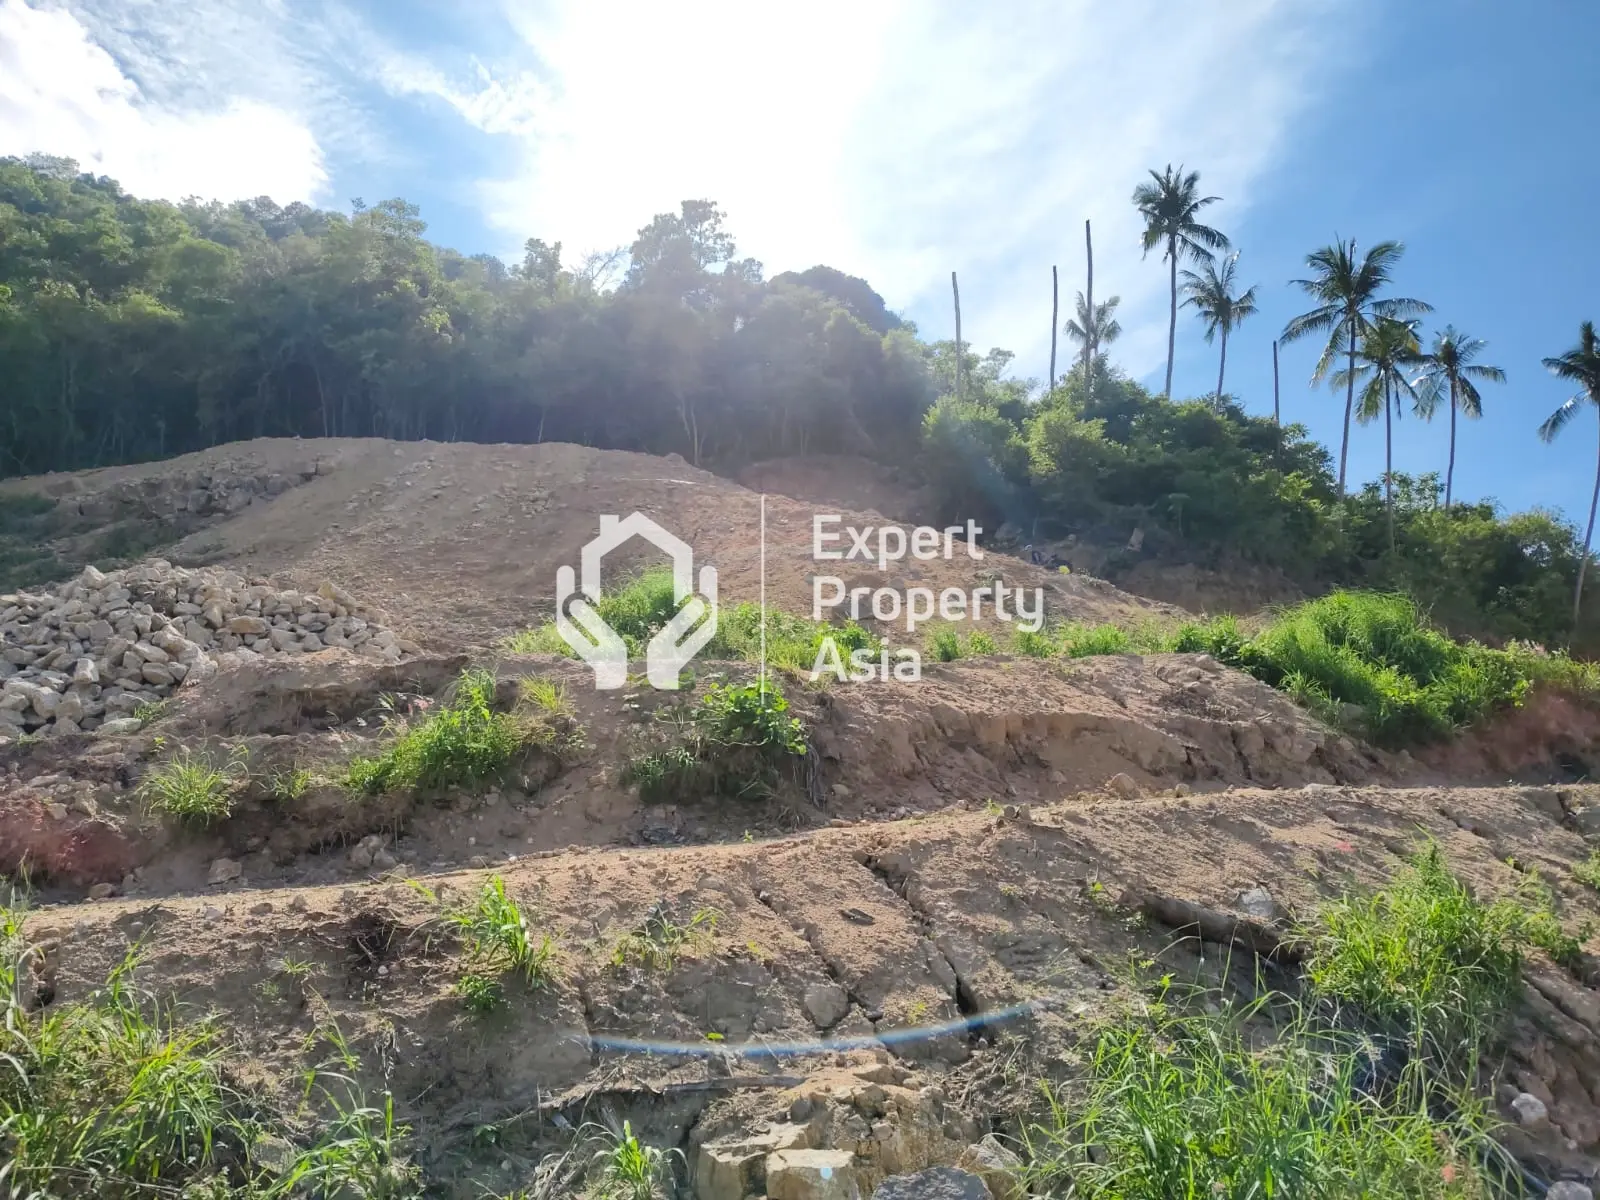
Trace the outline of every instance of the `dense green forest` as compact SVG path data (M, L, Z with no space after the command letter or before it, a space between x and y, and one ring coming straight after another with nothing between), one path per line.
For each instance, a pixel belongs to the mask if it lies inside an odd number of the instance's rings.
M1203 400L1171 401L1132 382L1111 360L1115 300L1079 310L1079 351L1053 389L1009 375L1011 354L925 341L864 281L823 265L766 279L761 263L742 257L715 203L694 200L645 224L625 253L564 264L561 246L530 238L519 264L433 246L415 206L395 199L343 214L262 199L232 204L141 200L59 158L0 159L0 477L146 460L255 436L374 436L494 442L559 441L668 454L720 471L795 453L854 453L905 465L913 452L950 513L1013 525L1039 540L1069 536L1118 544L1143 528L1145 552L1214 565L1253 561L1279 567L1310 590L1337 583L1408 590L1458 632L1565 644L1572 635L1571 596L1585 552L1573 528L1543 512L1500 517L1489 504L1442 504L1438 478L1393 476L1346 495L1330 454L1300 427L1249 415L1221 386ZM1214 269L1185 285L1209 330L1224 335L1250 312ZM1180 233L1162 233L1149 245L1183 252ZM1350 399L1367 360L1351 358ZM1580 645L1593 641L1587 610Z

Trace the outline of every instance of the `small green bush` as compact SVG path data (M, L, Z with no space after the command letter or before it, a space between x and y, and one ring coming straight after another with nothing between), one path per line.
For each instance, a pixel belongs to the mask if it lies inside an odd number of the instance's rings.
M244 760L238 753L221 763L209 754L185 749L166 762L153 767L141 784L140 792L153 809L202 826L222 820L230 815L238 788L249 775Z
M809 751L803 723L789 714L789 705L775 681L769 679L748 685L712 684L683 718L674 712L670 741L632 758L624 773L624 781L638 786L642 800L651 803L688 799L704 794L748 799L775 796L786 774L793 774Z
M1578 881L1600 892L1600 850L1592 850L1586 860L1576 865L1572 871L1573 877Z
M1384 888L1369 896L1344 897L1323 907L1309 936L1311 952L1305 964L1306 979L1319 997L1353 1008L1366 1019L1404 1038L1442 1068L1465 1068L1494 1043L1521 992L1522 944L1530 925L1527 909L1510 898L1483 904L1448 868L1437 845L1430 845Z
M531 730L512 714L494 710L496 686L492 673L475 669L460 676L450 701L417 723L401 729L391 744L378 755L357 757L346 767L345 782L351 789L374 794L398 788L425 789L479 785L499 780L529 743Z
M530 932L526 918L520 906L508 893L502 878L496 875L487 880L472 906L448 910L445 915L446 922L457 930L465 943L468 960L480 969L493 972L510 971L520 975L527 986L536 990L549 985L555 978L555 942L547 935L536 940Z

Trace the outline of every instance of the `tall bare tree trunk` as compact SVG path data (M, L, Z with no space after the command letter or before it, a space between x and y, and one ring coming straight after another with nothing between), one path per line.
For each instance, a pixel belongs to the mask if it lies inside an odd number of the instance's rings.
M1095 315L1093 296L1093 262L1091 222L1086 218L1085 225L1086 253L1087 257L1087 284L1086 301L1088 309L1089 328L1085 329L1084 390L1085 403L1092 403L1093 365L1095 360L1099 330Z
M1219 374L1216 395L1216 403L1219 407L1222 401L1226 359L1226 348L1228 332L1225 326L1221 332Z
M1273 342L1273 369L1274 391L1274 420L1275 424L1281 425L1280 413L1279 366L1278 342L1275 338Z
M1052 308L1049 377L1049 391L1053 392L1055 385L1055 378L1057 343L1057 335L1059 320L1059 304L1058 271L1056 266L1052 264Z
M1385 407L1386 466L1384 478L1389 541L1391 552L1395 549L1395 538L1393 492L1392 451L1392 420L1391 383L1386 378L1384 395Z
M1597 505L1600 505L1600 457L1597 457L1597 466L1596 481L1585 535L1583 556L1580 562L1576 585L1573 615L1573 636L1575 641L1577 636L1584 582L1590 555L1590 550L1595 523Z
M1354 385L1355 378L1354 369L1356 350L1356 323L1353 316L1350 321L1348 359L1347 401L1344 415L1338 483L1338 494L1342 499L1345 495L1346 469L1350 423L1353 407Z
M962 352L961 319L959 293L956 271L952 271L952 287L954 304L956 375L956 392L958 400L963 398L963 380L964 368Z
M1454 461L1456 446L1457 402L1457 381L1452 375L1451 382L1450 409L1450 438L1445 497L1445 506L1447 513L1451 506Z
M1177 313L1177 252L1175 238L1169 240L1168 254L1170 266L1170 294L1171 300L1169 324L1168 354L1164 396L1170 401L1172 397L1172 381L1175 347L1175 336Z

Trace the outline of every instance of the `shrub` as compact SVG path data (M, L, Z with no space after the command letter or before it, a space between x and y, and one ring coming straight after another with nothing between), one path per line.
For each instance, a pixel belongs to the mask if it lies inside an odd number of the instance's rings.
M1600 850L1592 850L1585 861L1578 864L1572 870L1573 877L1580 882L1600 892Z
M530 934L526 918L517 902L507 893L503 879L497 874L485 882L475 903L469 907L450 910L445 913L445 921L457 930L465 942L469 961L482 969L494 972L512 971L520 975L530 988L539 989L553 982L555 945L549 935L537 940Z

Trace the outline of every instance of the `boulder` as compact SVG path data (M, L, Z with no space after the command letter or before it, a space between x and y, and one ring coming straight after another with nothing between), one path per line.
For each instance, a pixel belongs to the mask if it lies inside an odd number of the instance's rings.
M859 1200L859 1188L856 1176L855 1157L851 1152L842 1150L798 1149L779 1151L769 1155L765 1161L766 1189L769 1200Z
M873 1193L872 1200L993 1200L993 1194L980 1176L961 1169L949 1167L932 1167L912 1174L896 1176L884 1180Z
M1021 1163L1020 1158L990 1133L961 1153L957 1165L981 1177L996 1200L1023 1200L1025 1194L1018 1179Z
M803 995L802 1004L807 1014L818 1028L824 1030L831 1028L849 1013L850 1001L843 989L832 983L819 983L808 986Z
M97 728L96 732L103 735L124 735L138 732L142 727L143 721L133 717L121 717L104 721Z

